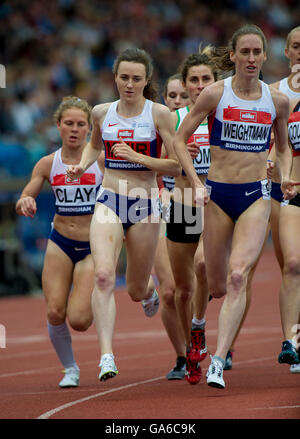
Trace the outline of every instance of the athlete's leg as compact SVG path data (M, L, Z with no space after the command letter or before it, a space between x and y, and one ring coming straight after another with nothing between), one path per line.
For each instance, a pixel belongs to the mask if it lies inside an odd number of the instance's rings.
M114 328L116 311L114 293L116 274L116 268L123 242L123 227L115 213L103 204L97 203L95 207L95 211L92 218L90 232L90 243L95 269L95 284L92 296L92 308L100 346L101 355L112 353L112 340Z
M195 285L194 256L198 243L187 243L175 242L168 239L167 244L170 261L175 282L176 287L175 294L175 299L177 314L185 340L187 348L190 344L191 325L192 315L192 301Z
M207 282L206 268L205 264L204 253L203 239L204 231L200 238L199 242L194 258L194 262L195 272L197 280L193 299L194 307L194 315L197 320L201 320L205 318L208 301L209 292Z
M127 230L125 243L126 245L127 260L126 279L127 289L130 296L134 301L140 301L149 299L151 296L151 291L147 288L154 262L159 233L159 220L152 215L139 222L133 225Z
M246 302L246 291L249 272L257 260L264 243L270 212L270 202L261 198L251 205L238 219L234 228L231 252L228 267L228 273L226 287L227 292L219 314L218 337L216 355L224 360L240 324L245 310Z
M177 315L175 300L175 282L170 263L165 235L161 233L157 246L154 266L155 272L159 282L161 302L161 318L170 340L173 346L177 356L185 356L185 348L184 339Z
M263 251L267 243L269 238L270 228L270 224L268 224L266 233L265 238L265 240L260 253L254 265L250 270L247 281L246 294L246 302L245 309L240 325L230 348L230 351L234 351L234 346L237 338L243 325L249 310L251 302L252 292L252 281L258 264Z
M272 198L271 201L271 210L270 219L271 233L272 239L275 255L280 267L281 271L283 270L283 258L279 237L279 219L281 208L280 202L277 201Z
M73 329L80 331L84 331L88 329L92 323L93 319L91 304L91 298L95 282L95 275L93 259L91 255L87 255L86 257L75 264L73 275L73 284L72 291L68 300L67 313L69 323Z
M75 367L77 367L73 353L71 336L66 321L66 314L68 298L72 282L73 264L71 260L53 241L49 240L46 251L42 276L42 282L43 290L47 305L48 329L49 336L53 346L61 362L65 369Z
M290 205L286 206L282 206L280 210L279 231L280 241L284 262L282 283L280 291L280 308L282 327L285 340L291 340L295 335L295 325L297 325L299 320L300 304L300 251L299 253L300 243L299 227L300 221L300 208L297 206Z

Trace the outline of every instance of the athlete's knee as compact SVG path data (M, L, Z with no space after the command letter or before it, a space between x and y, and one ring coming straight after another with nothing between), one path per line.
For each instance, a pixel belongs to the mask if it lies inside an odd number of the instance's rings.
M225 296L226 294L226 290L225 286L223 287L217 287L209 289L209 294L214 298L221 298Z
M64 323L64 322L66 318L66 311L65 307L62 307L54 305L50 305L48 304L47 316L48 322L52 325L58 325Z
M154 288L149 288L149 284L135 280L133 281L128 281L127 279L127 290L130 297L132 301L137 302L139 302L145 298L145 296L150 296L154 292Z
M162 304L162 305L166 307L167 308L175 309L176 305L175 304L175 287L170 286L168 287L163 288L163 286L162 285L160 289L161 295L160 293Z
M102 267L100 268L95 270L95 282L97 287L101 290L105 290L113 288L115 280L115 273L108 267Z
M285 260L283 274L292 277L299 277L300 275L300 266L299 259L295 257L293 259L291 256L291 258L286 261Z
M176 288L176 300L180 301L182 303L186 303L192 300L193 292L193 287L194 286L186 284L188 285L183 285Z
M247 274L246 270L242 267L234 267L229 271L228 278L227 282L230 289L233 293L239 294L240 291L246 287L247 283Z
M77 331L83 332L87 330L91 325L93 321L93 319L91 315L90 316L86 315L83 315L83 313L79 313L77 314L73 314L68 317L69 323L72 328Z

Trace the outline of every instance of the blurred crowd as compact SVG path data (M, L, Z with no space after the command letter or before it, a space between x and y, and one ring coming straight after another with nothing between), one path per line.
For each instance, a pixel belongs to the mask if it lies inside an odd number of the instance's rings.
M263 70L265 82L274 81L288 74L288 63L284 56L285 39L289 30L300 24L300 3L296 0L228 0L209 2L193 0L88 0L9 0L1 2L0 11L0 63L6 68L6 87L0 90L2 112L0 122L0 176L26 177L35 162L43 155L56 149L59 144L58 132L53 122L52 114L63 96L73 94L87 99L91 105L114 100L117 94L111 70L113 61L119 52L130 46L142 47L152 55L155 69L155 78L161 90L166 78L176 72L182 60L189 54L198 50L199 43L220 46L226 45L234 30L244 23L251 22L261 27L265 33L269 44L268 60Z

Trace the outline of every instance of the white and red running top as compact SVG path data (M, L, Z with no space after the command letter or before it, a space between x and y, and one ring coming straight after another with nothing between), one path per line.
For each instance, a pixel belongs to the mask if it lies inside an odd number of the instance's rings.
M152 111L153 101L146 99L143 110L138 116L127 118L121 117L117 112L117 108L119 100L112 103L109 108L101 127L102 134L102 138L105 148L105 168L132 171L149 171L150 169L140 164L131 162L119 157L114 156L111 149L114 144L119 142L120 137L135 151L155 158L160 158L161 154L162 139L157 131L153 120Z
M232 89L232 77L229 77L224 80L224 89L223 94L214 113L208 117L208 124L210 141L210 145L215 145L227 150L251 152L262 152L269 148L271 129L273 122L276 117L276 111L268 85L261 81L261 97L256 100L244 100L235 95Z
M67 176L66 171L69 165L62 162L61 153L61 148L55 152L50 174L50 181L54 194L55 198L56 214L63 216L82 215L86 215L93 214L97 193L101 185L103 175L96 160L84 173L80 178L70 181Z

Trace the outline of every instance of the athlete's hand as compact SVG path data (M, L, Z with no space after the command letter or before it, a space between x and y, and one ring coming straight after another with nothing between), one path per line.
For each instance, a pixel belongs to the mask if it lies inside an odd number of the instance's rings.
M69 180L73 181L73 180L81 177L84 172L84 170L81 166L77 165L70 165L67 170L66 173Z
M21 198L18 202L18 213L26 217L29 217L34 218L34 216L37 210L36 202L34 198L30 196L28 196Z
M126 144L122 138L119 138L119 143L115 143L112 148L113 155L116 157L122 158L132 162L136 161L139 154L140 153L135 152L128 144Z
M281 183L281 190L284 196L285 201L286 200L290 200L295 197L297 193L297 189L296 186L299 185L300 185L300 182L296 182L291 180L286 180Z
M207 205L209 201L209 197L207 189L204 185L197 185L195 188L195 195L194 200L197 206L202 206L202 207Z
M192 159L196 158L198 156L200 148L200 145L195 142L192 142L187 144L187 148L190 154Z

